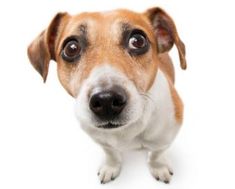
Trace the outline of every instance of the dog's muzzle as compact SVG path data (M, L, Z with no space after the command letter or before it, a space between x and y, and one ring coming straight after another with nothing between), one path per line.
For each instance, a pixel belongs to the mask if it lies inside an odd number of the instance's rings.
M102 121L103 121L108 124L105 124L98 127L107 128L116 128L121 126L121 124L113 124L113 122L121 113L125 107L127 103L128 99L127 95L125 91L122 87L116 86L109 89L101 90L91 95L89 103L90 110Z

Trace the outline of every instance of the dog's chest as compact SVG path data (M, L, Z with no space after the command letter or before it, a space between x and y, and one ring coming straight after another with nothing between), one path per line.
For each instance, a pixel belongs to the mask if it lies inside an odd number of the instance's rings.
M128 136L106 136L106 140L105 141L106 145L113 147L122 151L128 150L141 149L156 150L160 150L169 146L175 137L180 127L178 126L179 125L166 123L163 125L158 124L158 122L153 122L142 132L133 138Z

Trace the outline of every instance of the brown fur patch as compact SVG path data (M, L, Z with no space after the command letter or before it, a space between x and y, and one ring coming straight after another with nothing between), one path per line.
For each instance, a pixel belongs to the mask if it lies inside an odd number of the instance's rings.
M175 80L175 76L174 67L171 59L169 55L167 54L169 53L164 53L160 55L159 56L160 64L159 66L164 73L167 74L168 78L169 77L173 84L174 84Z
M183 114L184 106L182 101L179 95L174 86L174 84L172 80L168 74L162 69L161 69L167 78L168 82L171 95L174 106L175 114L175 118L177 122L181 125L183 121Z

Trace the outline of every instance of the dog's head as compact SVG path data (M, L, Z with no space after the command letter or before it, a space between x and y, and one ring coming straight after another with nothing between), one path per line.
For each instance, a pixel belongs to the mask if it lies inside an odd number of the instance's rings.
M41 75L45 83L47 76L50 59L57 62L59 80L69 94L76 98L77 106L77 115L82 122L92 127L103 129L116 128L129 125L142 117L147 92L151 87L154 81L159 64L159 55L170 50L175 43L178 50L182 69L186 69L186 63L184 58L185 52L184 46L179 37L174 22L167 13L159 8L152 8L143 13L137 13L126 10L116 10L111 12L95 13L83 13L78 15L72 16L66 13L58 13L51 22L48 28L41 33L31 44L28 49L28 54L31 62L34 67Z

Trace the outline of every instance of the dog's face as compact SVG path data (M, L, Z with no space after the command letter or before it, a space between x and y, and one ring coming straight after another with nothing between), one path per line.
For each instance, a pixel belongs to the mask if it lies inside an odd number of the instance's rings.
M181 66L184 70L187 67L184 59L184 46L179 38L173 21L164 11L159 8L153 8L141 14L125 10L118 10L110 12L98 13L83 13L75 16L71 16L66 13L60 13L56 15L47 29L43 31L39 37L35 39L29 47L28 52L31 62L36 69L42 76L45 82L47 76L49 61L52 59L57 62L59 79L64 88L76 99L77 106L76 109L77 115L81 121L92 127L103 129L113 129L129 125L141 118L144 108L146 100L146 93L151 87L158 69L159 61L158 57L162 53L169 51L175 43L179 52L181 62Z

